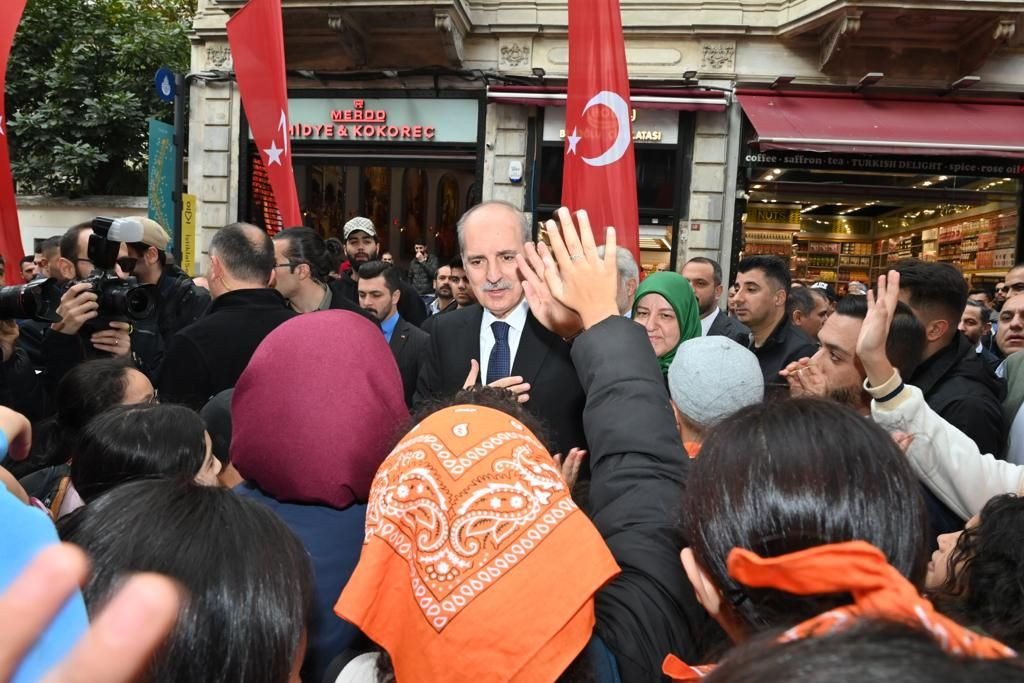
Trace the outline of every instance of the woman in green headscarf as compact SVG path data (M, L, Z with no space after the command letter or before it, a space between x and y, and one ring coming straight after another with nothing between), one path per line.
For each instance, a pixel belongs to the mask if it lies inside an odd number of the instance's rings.
M677 349L682 342L701 336L701 329L698 305L692 287L681 274L673 272L656 272L644 279L637 289L632 311L633 319L647 330L648 337L658 358L662 373L666 375L675 355Z

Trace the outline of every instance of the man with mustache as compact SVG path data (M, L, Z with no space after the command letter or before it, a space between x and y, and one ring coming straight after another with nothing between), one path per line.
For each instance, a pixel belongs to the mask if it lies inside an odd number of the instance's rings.
M429 350L420 372L414 403L453 393L462 388L470 375L470 382L510 389L526 407L551 427L555 450L567 454L572 447L584 447L582 416L585 398L570 357L570 344L540 323L536 316L546 313L529 309L516 260L517 256L526 256L526 246L532 239L530 225L525 215L512 204L491 200L472 208L458 221L457 231L465 273L478 303L438 316L432 321ZM578 321L575 329L567 330L567 337L578 331Z
M341 296L354 304L359 305L358 283L359 277L358 270L364 264L379 260L380 247L375 226L370 219L358 216L349 220L343 227L343 235L346 255L351 268L342 274L338 280L331 284L332 295ZM401 298L398 303L398 311L402 318L416 326L420 326L427 317L426 307L416 290L408 283L400 281Z

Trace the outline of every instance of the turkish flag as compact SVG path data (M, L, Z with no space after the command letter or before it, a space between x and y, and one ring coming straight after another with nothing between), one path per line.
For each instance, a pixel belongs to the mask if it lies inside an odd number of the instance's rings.
M569 0L569 78L566 117L566 134L562 202L572 210L587 209L598 242L603 241L605 227L616 227L617 244L631 250L639 264L639 241L636 172L631 123L630 92L619 0Z
M299 206L292 163L292 152L289 134L288 103L281 0L251 0L227 22L227 32L242 103L285 227L302 226L303 222Z
M0 252L6 261L5 276L7 284L17 284L22 282L20 274L19 261L24 256L16 200L15 189L11 169L7 133L7 122L4 100L6 72L13 40L27 0L5 0L0 7Z

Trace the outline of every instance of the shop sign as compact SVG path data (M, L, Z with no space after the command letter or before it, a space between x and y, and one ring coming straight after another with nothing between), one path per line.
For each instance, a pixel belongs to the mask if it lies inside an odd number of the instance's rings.
M748 151L743 157L743 164L747 167L792 168L848 171L901 173L980 177L1003 177L1024 176L1024 160L991 158L949 157L920 157L889 155L849 155L779 150L769 150L760 152Z
M801 223L800 207L794 206L748 205L746 225L750 227L764 227L799 230Z
M290 137L297 141L313 140L320 141L355 142L476 143L478 136L479 101L474 99L329 99L293 98L289 100Z
M632 109L632 123L634 142L639 143L675 145L678 141L679 112L670 110ZM565 109L561 107L549 107L545 110L544 123L544 133L543 138L545 142L559 142L565 140Z

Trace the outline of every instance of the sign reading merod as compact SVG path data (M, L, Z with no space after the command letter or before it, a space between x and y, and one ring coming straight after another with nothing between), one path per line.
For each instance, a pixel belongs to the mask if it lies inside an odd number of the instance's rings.
M479 101L471 99L323 99L295 98L289 100L290 116L289 136L294 140L402 142L437 143L476 143L478 133Z

